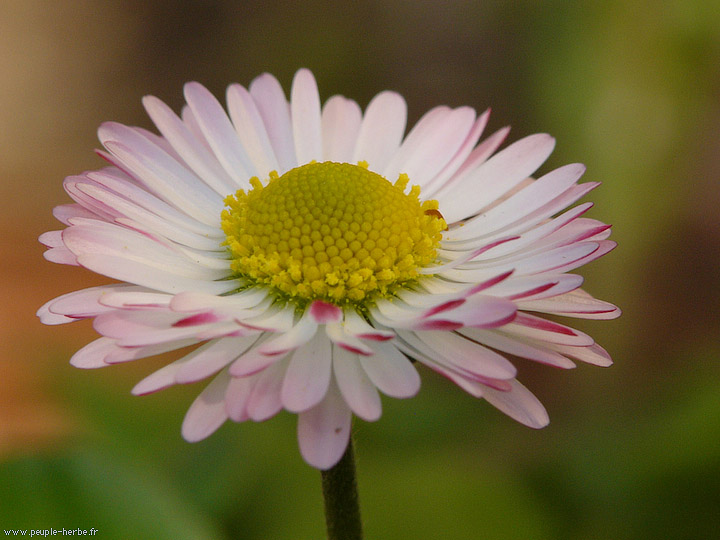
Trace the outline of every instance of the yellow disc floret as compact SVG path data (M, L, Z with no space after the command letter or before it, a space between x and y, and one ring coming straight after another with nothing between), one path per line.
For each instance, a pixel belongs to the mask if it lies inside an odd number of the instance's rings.
M273 172L265 187L256 176L250 180L252 187L247 193L243 190L227 197L222 215L222 226L227 238L226 243L232 256L231 269L236 277L248 283L273 288L279 296L300 304L319 299L339 305L364 303L377 298L391 296L394 292L418 279L418 269L429 265L434 261L445 223L437 209L437 201L419 202L420 188L414 185L406 195L407 175L402 174L394 184L368 169L364 162L357 165L329 162L317 163L313 162L293 169L280 176Z

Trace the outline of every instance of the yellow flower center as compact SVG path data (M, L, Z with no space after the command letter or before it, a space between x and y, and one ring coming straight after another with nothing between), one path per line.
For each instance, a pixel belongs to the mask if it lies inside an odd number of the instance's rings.
M337 305L353 304L357 306L377 298L392 296L394 292L418 279L418 269L428 265L435 259L445 222L438 211L436 201L419 202L420 187L414 186L406 195L407 175L402 174L394 184L368 169L364 162L357 165L329 162L317 163L313 162L293 169L280 176L273 172L265 187L256 176L250 180L252 187L248 192L240 190L224 199L227 207L222 214L222 226L227 238L226 243L232 256L231 268L236 278L251 285L272 287L279 296L302 305L319 298Z

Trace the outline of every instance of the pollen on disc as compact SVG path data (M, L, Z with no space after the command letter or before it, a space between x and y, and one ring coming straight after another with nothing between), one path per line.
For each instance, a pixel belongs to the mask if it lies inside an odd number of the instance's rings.
M278 295L301 303L321 299L337 304L358 304L380 297L386 297L419 278L417 269L427 266L434 260L445 224L434 200L420 203L417 185L405 193L409 179L403 174L394 184L368 169L365 164L314 162L293 169L280 176L273 172L264 186L257 177L251 180L252 189L239 191L225 199L226 207L222 214L222 226L227 238L225 242L232 257L231 267L236 276L250 283L274 289Z

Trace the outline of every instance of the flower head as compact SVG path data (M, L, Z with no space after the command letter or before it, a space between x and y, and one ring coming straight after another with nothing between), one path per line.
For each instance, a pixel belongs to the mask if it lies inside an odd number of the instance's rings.
M352 414L371 422L381 417L380 393L397 398L412 397L421 387L416 365L422 363L521 422L537 429L549 421L544 407L515 379L516 370L503 353L563 368L574 367L573 359L607 367L611 357L589 336L541 315L610 319L620 310L581 291L582 277L568 272L612 250L608 225L583 217L590 202L566 209L599 184L577 184L585 168L578 164L564 166L535 179L529 178L550 155L555 141L544 133L526 137L496 152L509 131L504 128L478 143L490 112L477 116L472 108L432 108L405 137L406 105L398 93L382 92L362 111L355 102L336 95L321 106L315 81L309 70L297 72L288 101L275 77L261 74L248 88L233 84L227 90L227 110L197 82L185 85L186 106L179 117L154 96L142 101L161 135L114 123L103 124L98 133L108 167L67 178L63 186L76 203L58 206L54 214L67 228L42 234L48 261L85 267L121 282L72 292L46 303L37 313L46 325L91 318L101 337L78 351L70 362L80 368L97 368L194 346L188 353L139 382L132 391L139 395L212 377L186 414L181 432L189 442L204 439L226 421L265 420L284 409L297 414L301 455L313 466L326 470L340 459L348 442Z

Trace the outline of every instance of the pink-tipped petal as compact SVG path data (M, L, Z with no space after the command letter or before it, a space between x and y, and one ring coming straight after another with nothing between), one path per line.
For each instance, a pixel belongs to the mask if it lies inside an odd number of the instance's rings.
M222 338L208 343L193 351L191 359L182 365L175 375L175 381L179 384L186 384L195 382L210 376L224 368L253 344L256 340L257 336L246 336L244 337L236 337Z
M197 442L206 438L217 430L229 418L225 409L224 397L231 379L226 372L222 372L210 383L196 399L187 412L182 425L182 435L189 442Z
M243 354L232 363L229 369L229 373L234 377L245 377L256 374L285 357L287 353L283 353L275 355L270 355L264 354L259 351L259 345L257 345ZM262 343L262 338L256 343Z
M547 426L549 422L549 418L546 409L534 395L516 380L509 381L512 388L508 391L500 391L487 386L483 393L483 397L495 407L517 421L529 427L537 429Z
M249 418L254 421L263 421L270 418L279 412L282 408L281 391L284 375L287 368L287 360L282 360L271 365L256 376L255 382L246 406L246 411Z
M412 342L408 339L412 334L408 332L403 332L403 337L409 342L419 348L423 343L426 354L440 362L460 370L471 376L477 375L483 377L504 380L514 378L518 371L507 359L475 342L464 338L457 334L449 332L437 333L439 332L414 332L419 341Z
M537 340L541 342L553 343L562 345L581 346L591 346L594 342L592 338L582 332L556 322L522 312L518 314L514 321L502 328L503 332L519 336L525 339Z
M386 341L395 336L394 332L375 328L371 325L363 318L353 310L349 310L345 312L345 319L343 325L345 331L350 334L359 338L374 341Z
M506 336L501 331L470 328L463 328L457 332L477 342L492 348L512 355L542 363L548 365L565 369L571 369L576 367L572 361L558 353L548 348L542 347L538 345L531 345L520 339Z
M37 311L37 315L43 324L53 325L66 323L81 319L95 316L111 309L99 304L98 299L106 292L111 291L117 286L99 286L72 292L51 300L46 303ZM117 287L123 287L122 285L118 285Z
M103 140L104 145L122 165L124 169L130 171L134 177L141 178L143 183L153 192L169 203L201 222L213 226L219 222L219 213L222 209L222 198L199 179L165 152L142 137L117 124L113 124Z
M476 295L469 298L460 306L432 317L428 317L428 321L445 321L478 328L489 328L501 326L510 322L515 318L517 309L515 304L508 300L487 295ZM417 326L422 327L422 323Z
M336 382L341 392L343 398L355 415L367 421L375 421L380 418L382 411L381 401L378 391L360 364L357 355L336 346L333 350L333 370Z
M248 419L247 408L247 404L255 381L255 377L245 377L239 378L233 377L229 383L225 397L225 404L226 412L231 420L238 422L242 422Z
M531 175L550 156L555 144L554 139L546 134L535 134L519 140L495 155L463 179L456 182L448 192L438 199L447 223L453 223L474 214L481 208L494 201Z
M283 354L295 349L308 342L315 334L318 324L308 309L293 328L277 337L269 340L262 345L259 350L262 354L271 355Z
M104 337L102 337L93 341L76 352L70 360L70 364L77 368L86 369L94 369L104 367L108 365L104 360L108 354L117 348L114 340Z
M325 326L326 333L327 335L333 343L346 350L357 354L372 355L373 353L372 349L358 338L346 332L343 325L339 323L332 323Z
M490 110L488 109L476 119L471 129L453 157L434 177L423 189L423 194L426 199L433 199L434 194L447 183L447 181L457 174L460 170L467 162L476 144L488 122Z
M342 317L342 310L336 306L320 300L315 300L310 306L308 310L310 315L311 315L317 324L325 324L340 321Z
M580 347L556 344L548 344L548 347L561 353L584 362L601 367L607 367L612 366L613 362L610 356L605 349L595 343L589 346Z
M441 107L432 110L422 117L404 140L400 148L383 171L384 176L390 179L395 179L401 173L407 174L413 183L417 184L424 188L446 166L459 150L474 125L476 116L475 111L469 107L462 107L455 109L449 109Z
M372 382L380 391L389 396L399 398L408 398L414 396L420 388L420 377L412 363L393 345L388 342L377 342L372 345L377 354L370 356L360 356L359 360L363 368Z
M306 462L312 466L322 470L327 470L336 464L344 453L349 441L351 422L351 411L342 398L334 382L330 386L324 400L310 410L300 413L298 419L298 440L301 453Z
M284 408L292 412L299 412L304 411L314 406L322 400L326 393L330 379L332 357L330 340L322 333L317 333L310 341L295 351L290 359L281 390L281 398Z

